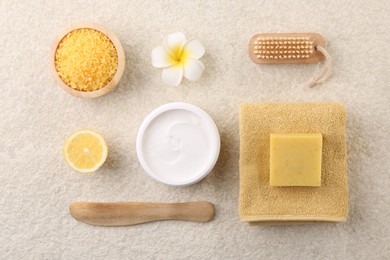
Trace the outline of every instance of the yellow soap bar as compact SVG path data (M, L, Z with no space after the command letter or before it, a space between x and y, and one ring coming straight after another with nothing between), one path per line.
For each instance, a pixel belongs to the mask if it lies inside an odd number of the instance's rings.
M322 134L318 133L295 133L291 134L270 134L270 186L321 186L321 169L322 147Z

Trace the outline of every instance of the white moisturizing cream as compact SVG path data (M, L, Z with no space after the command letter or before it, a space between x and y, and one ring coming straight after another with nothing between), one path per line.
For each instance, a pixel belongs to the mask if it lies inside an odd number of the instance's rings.
M143 122L140 127L137 138L137 152L139 160L142 166L149 175L155 179L166 184L179 186L192 184L201 180L212 170L218 158L220 150L220 137L215 123L207 113L198 107L187 103L182 103L177 102L166 104L157 108L148 115Z

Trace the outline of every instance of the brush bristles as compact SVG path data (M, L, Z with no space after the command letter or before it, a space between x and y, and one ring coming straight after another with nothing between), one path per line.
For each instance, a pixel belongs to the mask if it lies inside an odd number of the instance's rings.
M254 52L258 59L306 59L310 57L310 56L314 51L313 39L312 41L309 37L257 37L254 43Z

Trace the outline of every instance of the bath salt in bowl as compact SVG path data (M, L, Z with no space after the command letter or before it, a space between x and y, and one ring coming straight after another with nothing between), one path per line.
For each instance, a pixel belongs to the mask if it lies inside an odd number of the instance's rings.
M70 26L61 31L53 43L50 56L50 62L54 77L60 86L69 93L75 96L86 98L95 98L103 95L114 89L122 76L125 66L125 57L123 48L118 38L108 29L100 25L93 23L78 23Z
M204 111L198 107L187 103L173 102L159 107L150 113L143 121L139 129L136 146L139 160L145 171L153 178L161 182L169 185L180 186L189 185L198 182L208 175L213 168L218 158L220 150L220 138L218 130L212 118Z

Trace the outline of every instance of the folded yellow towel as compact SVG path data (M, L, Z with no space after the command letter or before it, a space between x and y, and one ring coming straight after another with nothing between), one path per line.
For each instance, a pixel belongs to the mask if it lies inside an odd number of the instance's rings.
M255 224L272 224L318 222L333 222L346 221L348 213L348 200L346 166L345 121L345 111L343 105L332 103L266 103L262 104L241 104L240 109L240 194L239 203L241 220ZM323 137L322 170L321 187L272 187L269 183L269 173L270 133L321 133Z

